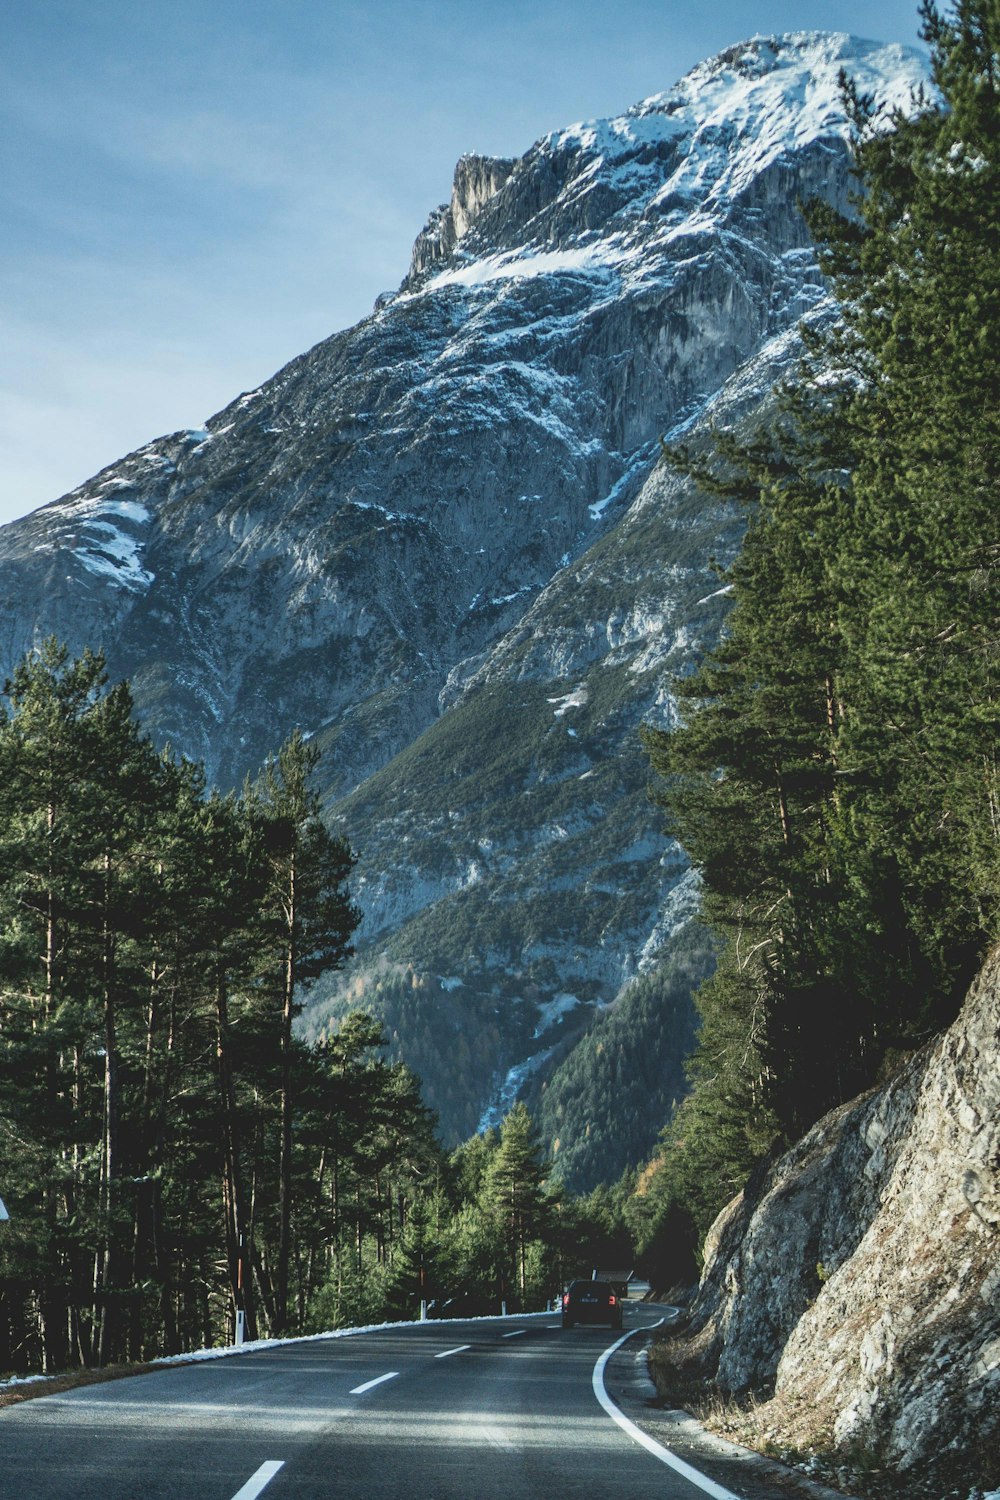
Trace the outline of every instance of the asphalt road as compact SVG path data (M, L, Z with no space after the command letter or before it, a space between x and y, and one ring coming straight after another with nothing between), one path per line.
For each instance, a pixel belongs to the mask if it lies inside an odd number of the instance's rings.
M594 1365L622 1335L603 1328L562 1329L548 1313L519 1319L426 1323L331 1340L293 1343L40 1398L0 1411L0 1500L496 1500L698 1500L699 1490L622 1430L597 1398ZM626 1330L653 1325L664 1310L639 1306L626 1310Z

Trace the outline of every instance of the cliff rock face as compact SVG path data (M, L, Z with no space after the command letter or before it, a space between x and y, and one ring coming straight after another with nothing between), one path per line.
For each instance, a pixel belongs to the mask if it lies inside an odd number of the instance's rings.
M726 606L708 560L732 555L739 523L657 469L660 435L696 436L711 416L746 414L793 359L798 320L822 315L825 293L798 204L816 195L844 204L849 168L838 75L845 68L864 91L904 108L925 67L916 53L835 35L796 33L737 46L621 116L553 131L515 161L469 156L458 162L451 199L418 236L408 277L363 322L321 343L195 430L158 439L0 534L0 674L42 635L105 649L112 676L128 676L150 734L201 761L218 784L238 785L296 725L321 748L326 807L359 852L356 891L365 919L354 970L316 997L308 1023L316 1029L353 1002L373 1007L424 1082L450 1141L497 1115L531 1074L537 1078L639 970L659 963L697 902L690 875L660 832L635 731L642 718L671 722L670 678L717 636Z
M408 281L412 282L433 264L448 257L469 228L483 207L498 191L510 176L515 164L513 160L468 154L461 158L456 167L450 201L433 211L426 226L416 240L412 254Z
M829 1115L722 1215L713 1230L695 1317L723 1389L774 1387L774 1400L764 1422L787 1442L804 1444L816 1437L817 1413L826 1415L835 1444L860 1447L893 1469L925 1477L943 1466L996 1482L1000 1435L1000 952L989 961L950 1031L912 1060L887 1086Z

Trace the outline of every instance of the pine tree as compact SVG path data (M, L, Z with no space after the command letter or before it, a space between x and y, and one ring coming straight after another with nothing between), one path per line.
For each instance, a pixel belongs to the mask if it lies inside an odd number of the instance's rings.
M260 833L269 874L261 909L264 952L263 982L272 989L279 1015L280 1097L280 1137L278 1179L278 1228L273 1280L272 1331L279 1334L287 1323L293 1201L293 1112L292 1082L293 1022L300 1008L302 988L330 968L342 963L350 951L350 937L360 917L348 896L346 881L354 860L346 841L330 833L321 820L318 795L309 783L318 755L296 731L274 760L268 762L257 784L247 789L244 799Z
M845 727L845 744L858 784L850 835L873 888L881 881L913 942L900 959L907 991L895 1021L897 1032L924 1035L949 1018L995 928L999 902L995 669L999 627L992 571L1000 542L994 497L1000 452L1000 363L990 331L1000 307L1000 252L995 231L1000 204L1000 95L998 89L1000 18L991 4L961 2L947 21L930 5L923 11L941 103L884 132L864 100L855 100L859 167L866 190L854 226L817 214L817 226L827 234L826 262L846 313L837 351L861 375L851 412L855 519L838 559L846 587L843 626L851 647L853 712Z
M41 1159L48 1265L39 1288L44 1363L65 1365L71 1353L102 1363L121 1352L130 1322L132 1249L137 1219L138 1146L132 1131L133 1103L148 1037L141 1001L152 934L151 876L156 832L167 794L167 769L135 725L127 686L108 688L102 659L89 653L72 663L65 648L50 640L21 664L7 687L8 711L0 733L7 807L0 909L3 927L1 995L5 1014L5 1062L11 1070L12 1113L28 1121ZM21 1078L20 1039L28 1016L39 1067Z
M704 878L706 916L726 941L718 975L703 988L695 1097L679 1117L667 1149L686 1152L696 1168L680 1191L696 1201L699 1160L715 1183L709 1203L766 1148L771 1133L798 1134L824 1109L874 1080L895 1049L914 1047L949 1019L1000 921L1000 829L996 759L998 614L994 590L1000 369L993 332L1000 289L996 224L1000 218L1000 14L988 0L961 0L948 19L928 4L923 14L939 96L888 120L844 81L856 132L857 201L851 218L814 205L810 215L840 308L834 333L812 338L801 372L782 398L780 419L750 443L722 442L715 460L675 457L705 484L749 505L746 544L726 578L733 597L726 637L694 676L676 686L686 719L678 734L646 736L668 816Z
M486 1211L492 1215L500 1231L505 1263L501 1268L505 1283L516 1288L523 1307L529 1290L529 1249L533 1241L540 1239L548 1227L549 1207L542 1189L545 1174L539 1145L529 1113L523 1102L518 1102L502 1122L499 1145L484 1174L481 1200Z

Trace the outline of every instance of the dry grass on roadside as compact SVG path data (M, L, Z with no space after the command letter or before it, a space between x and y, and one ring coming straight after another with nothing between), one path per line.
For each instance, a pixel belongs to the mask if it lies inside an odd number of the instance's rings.
M28 1400L61 1393L81 1387L105 1383L128 1377L150 1373L165 1367L148 1363L109 1366L103 1369L86 1369L64 1372L51 1376L34 1379L15 1376L15 1383L7 1385L0 1381L0 1408L12 1406Z
M655 1336L649 1352L649 1368L663 1406L687 1411L715 1433L762 1452L769 1451L768 1442L775 1436L767 1430L765 1417L773 1404L765 1393L750 1393L738 1397L721 1393L711 1378L705 1375L702 1354L697 1342L681 1333L669 1332L660 1337ZM829 1435L817 1433L817 1441L823 1441Z
M722 1394L705 1374L704 1350L697 1339L672 1330L655 1339L649 1350L649 1366L662 1406L685 1410L716 1435L795 1468L810 1479L862 1500L970 1500L983 1494L982 1474L996 1474L996 1455L972 1444L934 1467L934 1473L902 1473L885 1455L860 1443L839 1446L834 1442L830 1418L804 1399L762 1392L733 1396Z

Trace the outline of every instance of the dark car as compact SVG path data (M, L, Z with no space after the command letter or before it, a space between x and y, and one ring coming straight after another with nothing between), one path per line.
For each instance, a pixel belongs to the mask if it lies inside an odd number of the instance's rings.
M577 1323L609 1324L613 1328L622 1328L622 1305L619 1297L607 1282L596 1280L573 1280L562 1295L562 1323L564 1328L571 1328Z

